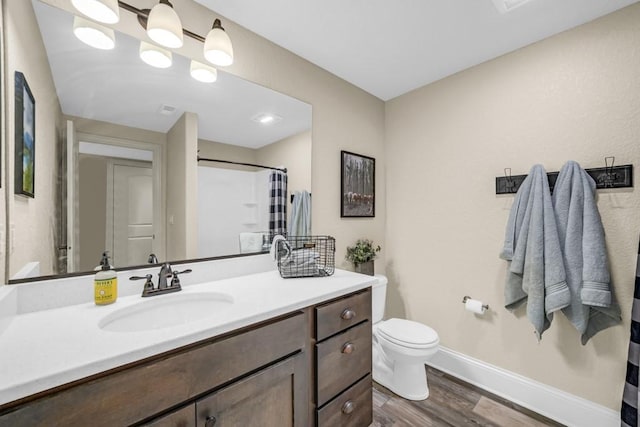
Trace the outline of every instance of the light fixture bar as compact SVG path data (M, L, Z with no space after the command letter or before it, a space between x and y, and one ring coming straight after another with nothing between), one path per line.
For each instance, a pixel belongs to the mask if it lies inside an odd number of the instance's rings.
M136 7L124 2L124 1L119 0L118 3L121 8L136 15L137 15L139 22L143 27L146 31L146 26L150 10L151 9L139 9ZM206 38L188 30L183 27L183 34L191 38L204 43Z

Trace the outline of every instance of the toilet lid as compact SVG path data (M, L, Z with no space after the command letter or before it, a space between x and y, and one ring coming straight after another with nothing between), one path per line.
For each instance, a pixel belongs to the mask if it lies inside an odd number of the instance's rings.
M385 338L394 343L408 347L422 347L432 345L438 343L439 339L438 335L435 330L421 323L404 319L393 318L381 323L378 328L378 332Z

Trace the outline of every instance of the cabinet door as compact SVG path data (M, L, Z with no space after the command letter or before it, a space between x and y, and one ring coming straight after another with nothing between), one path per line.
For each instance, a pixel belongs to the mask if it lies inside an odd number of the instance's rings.
M230 385L196 402L197 427L257 426L266 427L285 427L292 426L307 427L307 405L306 384L303 379L304 375L304 357L301 353L262 370L257 373Z

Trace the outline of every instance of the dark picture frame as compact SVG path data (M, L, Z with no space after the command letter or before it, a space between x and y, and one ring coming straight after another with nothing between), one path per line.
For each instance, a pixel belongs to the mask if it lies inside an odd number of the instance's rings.
M341 151L341 217L375 217L375 159L370 157L346 151Z
M23 73L16 71L15 74L15 185L15 193L27 196L33 198L35 197L35 122L35 100L29 86Z

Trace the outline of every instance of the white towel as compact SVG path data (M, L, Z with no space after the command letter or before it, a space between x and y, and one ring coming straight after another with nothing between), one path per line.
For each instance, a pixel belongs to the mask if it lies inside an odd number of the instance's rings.
M253 253L262 251L263 239L263 233L249 232L241 232L239 236L240 246L240 253Z
M270 254L273 261L277 261L277 257L278 241L282 240L286 242L286 238L284 236L280 235L275 235L271 243Z

